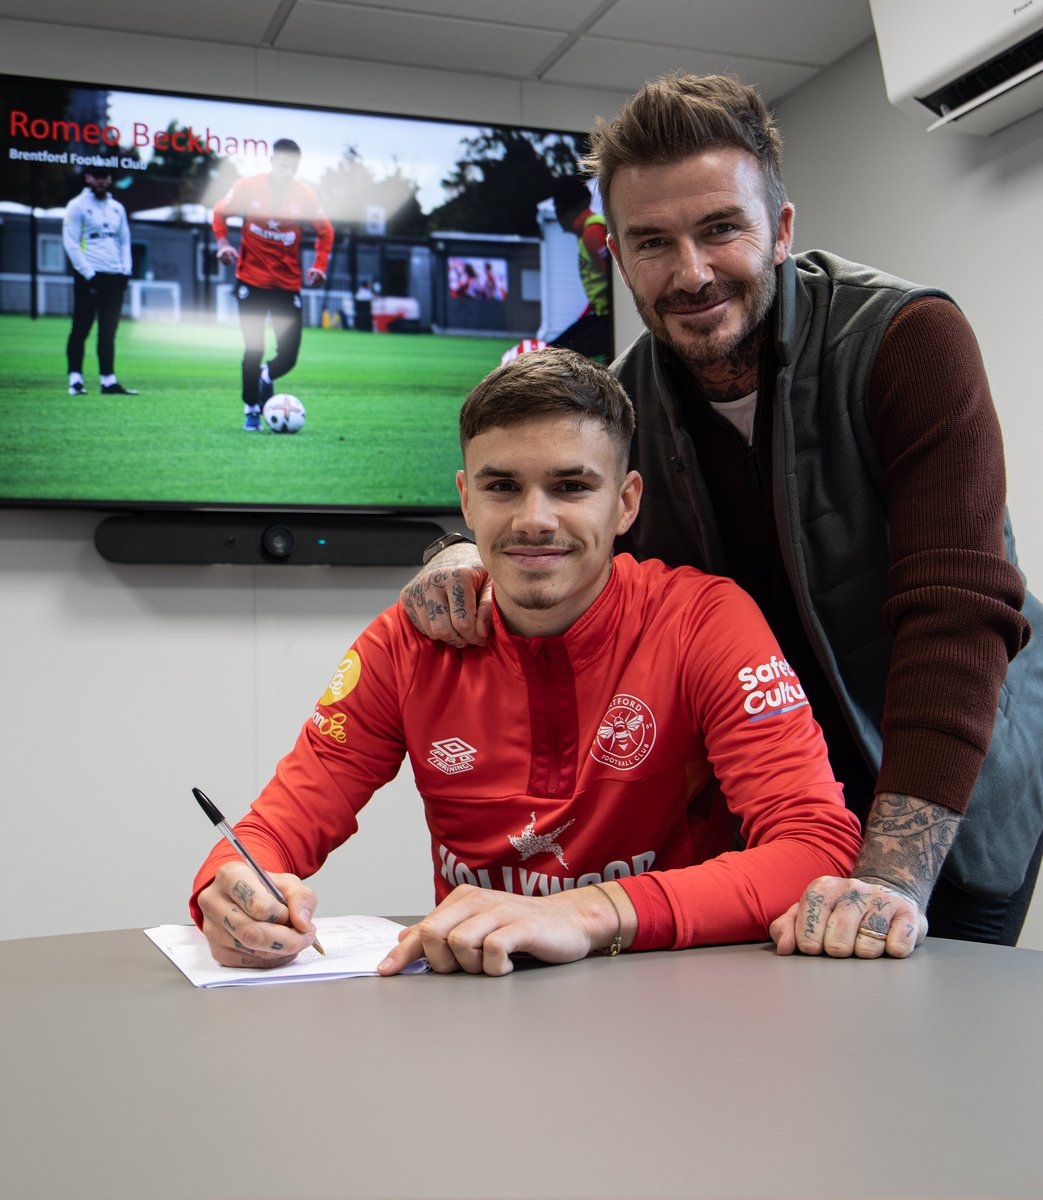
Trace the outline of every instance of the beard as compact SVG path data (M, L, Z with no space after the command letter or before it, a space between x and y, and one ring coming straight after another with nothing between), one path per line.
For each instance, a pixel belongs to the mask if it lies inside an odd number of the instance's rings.
M635 305L643 322L656 339L665 345L688 368L706 368L727 359L745 359L748 345L755 352L759 349L761 325L771 309L776 293L776 277L772 250L766 255L760 272L749 282L735 280L707 285L697 293L674 291L662 296L652 304L634 294ZM724 313L704 318L696 317L681 323L681 334L675 336L667 329L665 315L697 305L717 303L735 296L742 302L743 314L737 329L727 333L720 330L729 317Z
M518 609L534 612L550 609L560 602L560 597L553 595L546 591L532 589L528 591L511 595L510 599Z
M542 611L552 608L561 602L560 587L553 579L544 579L539 582L529 583L520 582L514 585L509 595L511 602L520 609L527 611ZM523 537L510 536L494 542L492 550L501 553L513 547L531 547L582 550L582 544L574 539L554 536L541 539L531 539ZM516 565L517 570L525 569Z

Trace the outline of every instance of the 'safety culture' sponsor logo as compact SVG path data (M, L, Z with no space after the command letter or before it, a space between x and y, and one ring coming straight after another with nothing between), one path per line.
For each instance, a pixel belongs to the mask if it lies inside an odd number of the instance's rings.
M755 666L746 666L737 673L737 679L745 695L744 708L750 716L750 721L756 721L808 705L804 690L795 673L786 660L773 655L768 661Z

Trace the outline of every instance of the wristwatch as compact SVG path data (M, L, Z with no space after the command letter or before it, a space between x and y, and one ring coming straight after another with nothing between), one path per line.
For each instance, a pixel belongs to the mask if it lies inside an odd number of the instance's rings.
M438 554L443 550L458 543L475 544L473 539L456 532L451 532L445 534L427 546L422 555L422 564L426 565Z

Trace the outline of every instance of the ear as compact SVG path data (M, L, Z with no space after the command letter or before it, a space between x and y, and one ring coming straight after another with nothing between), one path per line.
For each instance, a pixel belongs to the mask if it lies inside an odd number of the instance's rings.
M643 487L643 479L637 471L629 471L620 486L620 515L616 529L615 536L619 536L629 530L638 514Z
M793 239L795 210L793 205L787 202L781 209L775 243L773 264L778 267L789 255Z
M461 510L468 529L474 530L469 510L468 489L466 479L465 471L461 469L456 473L456 485L461 501Z
M633 290L629 277L623 265L621 258L620 248L613 235L610 232L607 236L606 242L614 260L620 277L628 290Z

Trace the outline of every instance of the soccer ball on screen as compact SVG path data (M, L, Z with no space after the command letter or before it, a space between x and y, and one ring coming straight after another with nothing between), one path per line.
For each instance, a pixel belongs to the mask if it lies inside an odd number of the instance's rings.
M290 394L282 393L271 396L265 403L262 412L265 423L273 433L296 433L304 426L306 415L304 406L297 397Z

